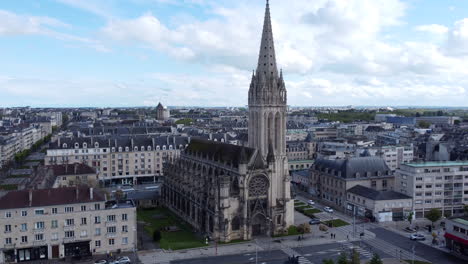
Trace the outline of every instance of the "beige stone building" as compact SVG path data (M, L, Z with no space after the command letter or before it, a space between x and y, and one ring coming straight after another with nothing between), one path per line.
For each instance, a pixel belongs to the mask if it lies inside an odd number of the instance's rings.
M394 182L394 178L391 171L382 159L378 157L355 157L351 158L333 160L323 159L317 159L311 170L311 186L313 193L317 193L318 197L325 203L340 210L345 211L346 207L347 194L347 190L357 185L365 186L372 189L385 191L388 190L393 190Z
M120 251L133 251L136 247L136 209L132 202L116 203L107 202L103 194L96 189L81 187L79 188L67 188L13 191L0 198L0 244L1 248L0 263L66 258L69 260L74 257Z
M48 165L46 169L46 172L50 178L54 180L53 188L66 187L71 187L85 185L95 187L97 187L98 183L98 176L95 169L84 164L77 163L73 164Z
M98 174L98 180L106 185L111 184L133 184L145 182L158 182L162 181L163 169L163 164L170 159L180 156L180 151L188 145L190 139L186 137L172 136L130 136L126 137L122 136L108 137L104 136L102 137L70 138L60 138L47 150L47 154L45 160L45 165L66 164L72 164L79 163L87 165L95 169Z
M412 204L412 197L404 194L393 191L380 191L360 185L357 185L347 190L347 204L346 209L352 216L353 212L358 216L363 217L380 222L406 221L409 214L413 211Z

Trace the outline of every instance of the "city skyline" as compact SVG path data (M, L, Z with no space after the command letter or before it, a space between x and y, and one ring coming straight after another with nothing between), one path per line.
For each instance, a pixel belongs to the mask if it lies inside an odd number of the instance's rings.
M160 100L164 105L191 106L245 106L251 71L255 68L260 40L263 1L219 1L201 0L181 1L159 0L103 1L50 0L39 3L9 1L0 3L0 31L2 64L0 78L0 106L105 107L156 106ZM291 4L272 0L273 31L276 44L278 67L283 69L288 92L288 104L294 106L336 106L340 105L397 106L464 106L466 95L468 69L464 66L468 53L468 18L464 18L463 10L467 10L468 4L460 1L376 1L361 0L347 1L295 1Z

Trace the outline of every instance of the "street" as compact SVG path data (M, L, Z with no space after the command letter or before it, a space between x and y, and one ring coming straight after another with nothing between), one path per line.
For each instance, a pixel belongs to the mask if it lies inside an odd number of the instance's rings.
M300 261L301 264L319 264L326 259L337 259L341 252L344 252L349 255L351 254L351 247L355 247L360 254L362 259L370 259L375 252L383 258L391 257L378 249L371 253L369 250L359 247L357 241L353 244L349 243L337 243L333 243L293 248L289 248L285 247L280 250L264 251L258 253L258 263L263 264L283 264L288 258L288 256L301 256ZM255 252L250 253L201 258L176 261L170 263L193 264L208 264L212 263L235 264L241 264L256 263Z
M391 231L378 227L380 228L373 228L369 229L375 234L377 238L383 240L388 243L398 247L408 252L412 252L412 247L415 246L415 255L419 256L436 264L466 264L466 262L458 258L440 250L436 249L432 247L416 241L412 241L407 237L402 236ZM376 243L372 243L371 246L376 246ZM367 240L365 243L369 243Z

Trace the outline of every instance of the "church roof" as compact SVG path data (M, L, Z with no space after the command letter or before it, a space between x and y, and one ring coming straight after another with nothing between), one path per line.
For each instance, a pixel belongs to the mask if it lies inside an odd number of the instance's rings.
M278 72L276 62L275 50L273 36L271 21L270 12L269 1L267 0L264 21L262 36L257 69L257 75L266 73L267 78L272 77L278 78Z
M235 168L240 164L251 160L255 153L255 149L247 147L239 146L226 143L219 142L201 139L193 139L185 151L191 155L200 155L200 154L204 157L223 163L232 164Z

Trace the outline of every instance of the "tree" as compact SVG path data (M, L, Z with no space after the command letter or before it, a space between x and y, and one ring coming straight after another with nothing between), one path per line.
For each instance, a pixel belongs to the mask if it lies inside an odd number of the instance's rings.
M459 120L454 120L454 125L460 125L461 121Z
M161 239L161 232L159 230L155 230L153 233L153 241L155 242L159 242Z
M468 204L466 205L464 205L464 212L467 217L468 215Z
M383 262L378 254L374 254L372 258L368 263L369 264L383 264Z
M324 259L322 263L325 264L334 264L334 261L331 259Z
M407 217L408 222L409 220L410 226L411 226L414 214L413 210L412 212L409 213Z
M360 256L359 252L355 249L353 249L352 256L351 255L351 260L350 264L360 264Z
M346 253L345 252L341 252L343 253L340 253L340 255L337 261L338 261L337 264L348 264L348 258Z
M429 122L425 121L419 121L418 124L419 127L422 128L427 128L425 129L429 128L431 124Z
M432 222L432 226L434 226L434 222L435 222L441 219L442 215L442 213L439 209L435 208L432 208L424 217Z

